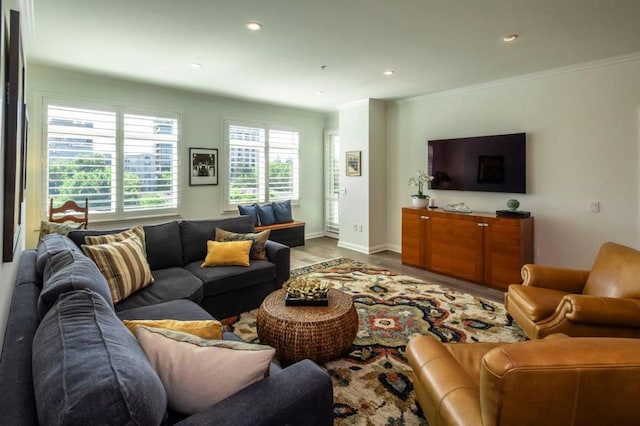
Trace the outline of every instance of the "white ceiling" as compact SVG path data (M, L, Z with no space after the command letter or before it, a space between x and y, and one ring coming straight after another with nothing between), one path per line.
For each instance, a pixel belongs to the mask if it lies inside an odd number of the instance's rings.
M334 110L337 106L367 98L394 99L410 97L592 61L640 52L640 0L182 0L34 0L34 31L26 38L28 61L192 90L323 111ZM244 26L249 21L259 21L264 27L254 33ZM512 32L520 35L516 42L506 43L501 39ZM396 74L388 78L382 74L385 69L394 69ZM201 69L190 68L193 62L202 63Z

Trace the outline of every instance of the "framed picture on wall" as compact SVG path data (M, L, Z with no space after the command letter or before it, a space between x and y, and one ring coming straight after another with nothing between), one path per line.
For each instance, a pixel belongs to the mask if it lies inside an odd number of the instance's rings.
M347 176L361 176L361 151L347 151L346 154L346 168L345 168Z
M6 20L2 17L2 27L0 31L3 37L0 43L5 51L0 57L2 57L2 71L4 75L5 99L1 116L4 121L4 132L2 136L4 145L4 200L3 223L3 262L13 262L22 227L21 221L23 192L24 188L23 169L23 156L27 153L24 145L22 124L23 102L23 85L20 79L24 78L22 45L20 38L20 13L11 9L10 14L8 35L6 29Z
M219 172L218 167L218 149L196 148L190 148L189 151L190 165L189 186L208 185L217 185Z

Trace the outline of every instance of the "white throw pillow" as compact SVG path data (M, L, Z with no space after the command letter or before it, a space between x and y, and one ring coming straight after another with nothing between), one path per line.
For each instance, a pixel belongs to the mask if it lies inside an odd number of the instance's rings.
M248 386L263 379L268 373L270 364L276 350L268 346L225 340L207 340L186 333L137 325L135 331L139 342L164 385L171 408L185 414L193 414L203 410Z

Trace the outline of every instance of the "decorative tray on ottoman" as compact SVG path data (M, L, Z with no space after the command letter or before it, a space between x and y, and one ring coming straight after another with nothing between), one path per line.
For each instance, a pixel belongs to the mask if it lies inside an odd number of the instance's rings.
M285 290L285 306L328 306L328 291L329 287L328 283L318 280L310 278L301 278L292 279L286 282L283 286Z
M285 305L288 306L328 306L328 294L322 297L310 299L308 299L293 297L286 293L285 300Z

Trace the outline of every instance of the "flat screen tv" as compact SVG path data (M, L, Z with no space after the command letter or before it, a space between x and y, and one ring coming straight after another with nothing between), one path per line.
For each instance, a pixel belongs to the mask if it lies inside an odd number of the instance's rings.
M510 134L437 140L428 140L428 173L435 178L429 185L429 189L497 192L514 193L526 193L526 133L521 133Z

